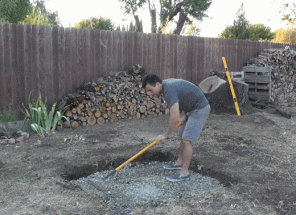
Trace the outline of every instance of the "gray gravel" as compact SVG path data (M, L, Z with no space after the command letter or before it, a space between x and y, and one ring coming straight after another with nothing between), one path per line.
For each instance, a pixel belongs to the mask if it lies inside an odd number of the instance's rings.
M107 179L103 178L111 172L111 171L98 172L85 178L71 181L72 183L80 186L85 191L90 194L94 194L112 209L115 214L134 214L134 208L140 208L142 209L150 207L156 207L164 205L171 199L175 199L192 196L211 191L222 185L215 179L201 175L192 171L190 179L189 181L173 183L166 180L167 176L173 174L178 170L172 171L163 169L163 166L168 163L162 162L152 162L147 164L136 164L136 166L128 166L117 172L115 176Z

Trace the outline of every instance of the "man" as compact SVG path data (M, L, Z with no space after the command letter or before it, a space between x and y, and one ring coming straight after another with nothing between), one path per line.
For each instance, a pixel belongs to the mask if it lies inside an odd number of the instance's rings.
M183 181L190 178L189 167L192 156L192 144L196 144L198 140L203 127L205 124L210 112L210 105L200 88L188 81L180 79L175 79L173 78L162 80L154 74L148 74L142 78L142 86L146 91L149 96L157 96L160 94L164 94L164 99L168 105L170 112L170 119L168 128L166 132L158 136L157 137L159 143L165 141L178 127L180 124L179 133L181 137L180 150L179 156L176 162L172 164L164 166L165 169L173 170L177 169L181 171L166 178L167 180L173 182Z

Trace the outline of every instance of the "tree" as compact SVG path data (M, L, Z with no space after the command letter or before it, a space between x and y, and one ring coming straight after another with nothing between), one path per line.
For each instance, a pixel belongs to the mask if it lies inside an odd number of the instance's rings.
M275 33L272 32L270 27L267 27L262 24L252 24L254 25L249 25L246 30L249 31L249 39L253 41L270 41L275 38Z
M189 17L191 17L196 20L200 21L207 16L205 12L210 6L212 2L211 0L174 0L176 1L168 0L160 0L160 9L161 7L160 14L160 22L161 24L159 28L159 33L162 33L162 30L161 30L167 21L169 22L173 20L178 14L179 16L178 20L176 23L176 27L173 32L179 36L186 22L190 24L190 20Z
M283 29L285 28L282 28L275 30L275 38L271 41L274 42L279 43L283 43L296 44L296 28L291 28Z
M57 12L53 12L49 11L46 9L44 0L37 0L32 4L31 13L28 15L27 16L24 21L21 22L21 24L38 25L43 25L48 26L59 25L60 23Z
M120 0L118 1L122 3L121 9L123 9L125 14L127 15L131 14L134 18L136 23L136 28L137 32L143 32L143 28L142 27L141 22L137 13L139 9L143 8L143 7L146 2L146 0Z
M197 28L193 22L191 24L190 22L187 26L187 28L185 28L183 33L190 36L197 36L199 34L200 30L198 27ZM186 29L186 33L185 31Z
M240 8L237 13L236 20L234 20L234 24L231 26L227 26L225 30L220 34L222 35L218 35L219 38L226 39L249 39L250 37L250 33L247 29L249 25L249 21L245 18L245 12L243 9L243 4L241 4Z
M114 30L116 29L114 23L109 19L108 19L101 17L99 19L95 17L90 17L89 19L85 19L81 21L77 24L76 22L75 24L75 28L79 28L94 29L110 30Z
M0 0L0 20L4 22L13 23L17 24L25 19L28 14L30 13L31 9L30 1L28 0Z
M156 10L154 2L150 2L150 0L148 0L149 12L150 12L151 22L151 33L156 33L157 26L156 19Z
M169 32L165 29L172 23L175 22L175 28L172 33L179 35L182 31L183 27L191 23L191 19L200 21L207 16L204 12L208 9L212 2L211 0L159 0L160 10L159 12L160 16L160 24L157 31L156 20L156 14L157 14L155 5L152 1L148 0L118 0L123 4L122 9L124 9L125 14L129 15L133 15L136 22L136 26L138 26L140 22L137 14L138 10L144 7L144 5L148 3L151 19L151 32L156 33L154 32L162 33ZM138 31L142 32L140 26ZM178 20L175 21L177 16Z
M288 21L286 22L291 25L293 28L296 24L296 4L293 2L289 2L286 0L282 8L282 10L280 10L281 15L282 13L282 19L280 20L284 21Z
M245 17L245 12L243 9L243 3L237 13L236 19L234 20L234 24L231 26L227 26L225 30L219 35L218 36L219 38L228 39L240 39L256 41L271 41L275 36L276 35L272 32L270 27L267 27L262 24L252 24L254 25L249 24L249 22Z

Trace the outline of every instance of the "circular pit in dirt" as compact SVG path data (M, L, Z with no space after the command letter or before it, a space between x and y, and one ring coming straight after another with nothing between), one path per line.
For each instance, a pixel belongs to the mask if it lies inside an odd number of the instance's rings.
M104 160L99 161L95 164L79 166L75 166L61 175L64 179L69 181L73 184L80 186L86 192L96 196L105 204L112 209L115 214L133 214L133 211L137 208L161 207L173 199L186 198L194 195L198 195L205 192L209 192L222 186L229 186L238 182L238 181L224 175L215 172L205 168L201 168L193 161L190 170L190 180L182 182L174 183L167 181L166 177L178 171L165 170L163 166L171 162L175 161L176 157L171 152L150 151L134 162L128 165L109 178L105 178L111 171L129 159L124 157L117 158L108 162Z

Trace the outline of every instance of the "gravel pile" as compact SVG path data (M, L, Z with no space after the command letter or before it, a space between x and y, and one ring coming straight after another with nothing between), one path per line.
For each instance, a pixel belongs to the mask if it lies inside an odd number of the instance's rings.
M163 169L163 166L168 163L163 162L153 162L145 164L136 164L134 167L128 166L117 172L116 175L107 179L103 179L112 171L106 171L98 172L85 178L71 181L72 183L80 186L85 191L90 194L95 194L117 214L134 214L133 212L135 208L141 208L156 207L165 205L170 199L176 199L184 197L188 197L211 191L222 185L215 179L201 175L197 173L191 172L191 179L184 182L173 183L166 180L166 177L174 173L173 171Z

